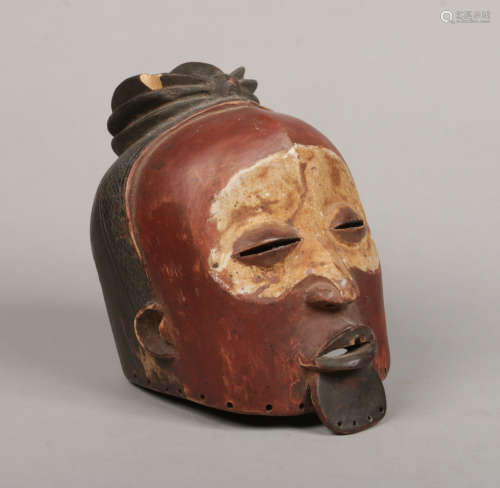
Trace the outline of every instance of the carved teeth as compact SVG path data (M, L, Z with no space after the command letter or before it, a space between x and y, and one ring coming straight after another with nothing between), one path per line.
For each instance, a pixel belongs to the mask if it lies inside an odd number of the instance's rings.
M366 338L361 338L357 337L352 339L346 344L342 346L335 347L329 350L327 350L320 356L323 357L327 356L330 357L337 357L353 351L353 350L358 348L369 342Z
M362 326L355 329L348 329L340 334L324 347L319 356L324 356L337 349L347 349L347 352L352 352L356 350L367 343L371 343L374 339L372 332L366 326Z
M337 348L316 358L316 367L323 372L330 372L343 371L361 368L367 365L373 360L376 350L375 344L370 342L358 345L348 348Z
M338 348L330 351L323 355L322 357L337 357L343 355L348 352L348 349L344 348Z

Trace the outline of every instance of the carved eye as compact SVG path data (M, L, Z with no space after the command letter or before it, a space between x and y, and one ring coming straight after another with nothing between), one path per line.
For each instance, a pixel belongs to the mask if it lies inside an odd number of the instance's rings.
M245 233L235 242L233 250L233 258L250 265L270 266L285 258L288 254L301 240L294 229L290 226L282 224L267 224L263 226Z
M353 243L358 242L366 235L366 227L364 221L351 207L345 206L340 206L335 209L333 218L330 227L330 229L335 236L347 242Z
M346 229L360 227L364 226L364 221L360 219L356 219L356 220L349 221L335 226L335 230L344 229Z

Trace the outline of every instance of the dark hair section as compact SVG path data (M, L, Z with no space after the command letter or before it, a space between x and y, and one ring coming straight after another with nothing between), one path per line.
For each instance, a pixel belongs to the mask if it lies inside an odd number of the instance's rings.
M244 79L245 68L239 67L227 75L214 65L198 62L191 62L180 65L168 73L136 75L125 80L116 88L112 98L112 113L108 120L108 130L113 135L112 148L118 155L137 142L158 126L162 126L165 130L191 115L212 105L233 100L246 100L260 103L253 94L257 86L256 80Z
M91 218L91 240L92 250L102 289L108 315L124 373L132 382L135 377L144 384L147 380L144 369L138 358L139 345L134 333L134 319L138 310L154 300L154 295L144 269L131 239L125 207L125 196L126 182L132 165L144 147L152 138L144 138L140 143L135 145L121 155L105 174L98 188L94 201Z

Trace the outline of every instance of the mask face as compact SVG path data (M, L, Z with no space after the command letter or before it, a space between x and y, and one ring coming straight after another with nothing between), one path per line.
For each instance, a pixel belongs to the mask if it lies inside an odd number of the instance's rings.
M150 384L179 386L183 397L212 407L250 414L296 415L315 410L325 424L338 433L352 433L375 424L385 413L385 397L381 381L388 373L389 359L379 260L366 217L349 170L335 147L321 134L301 121L250 104L234 103L213 108L157 138L142 153L133 166L127 183L126 206L132 239L157 299L138 314L134 330L142 346L137 354Z

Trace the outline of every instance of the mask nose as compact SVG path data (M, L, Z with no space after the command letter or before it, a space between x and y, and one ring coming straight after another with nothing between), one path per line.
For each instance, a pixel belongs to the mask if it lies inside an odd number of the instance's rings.
M345 278L334 283L330 280L326 280L317 281L309 286L306 291L305 296L306 303L316 308L327 309L335 309L346 305L356 300L359 296L359 290L355 282L349 278Z

